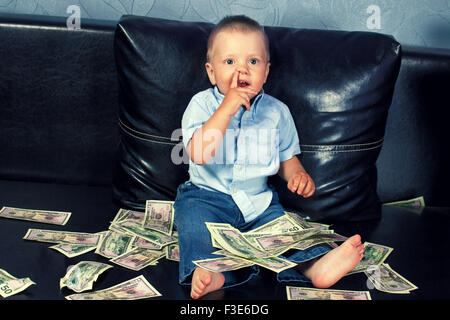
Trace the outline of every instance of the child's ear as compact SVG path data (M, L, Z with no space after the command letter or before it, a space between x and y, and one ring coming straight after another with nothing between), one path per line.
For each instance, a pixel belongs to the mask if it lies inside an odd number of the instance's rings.
M269 73L270 66L270 62L267 62L266 66L265 75L264 83L266 83L267 78Z
M209 62L208 61L205 65L206 70L210 81L213 86L216 85L216 82L213 67L211 63Z

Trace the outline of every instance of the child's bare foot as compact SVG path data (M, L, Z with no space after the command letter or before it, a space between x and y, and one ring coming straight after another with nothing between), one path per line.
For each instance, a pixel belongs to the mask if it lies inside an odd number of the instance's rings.
M197 267L194 271L192 278L191 292L191 296L193 299L197 299L201 297L210 292L215 291L219 289L223 286L225 279L222 273L214 272L209 271L199 267Z
M307 268L303 270L304 275L311 280L314 286L318 288L327 288L333 285L355 267L363 257L364 247L361 241L361 237L357 234L348 239L338 247L330 251L323 256L313 261Z

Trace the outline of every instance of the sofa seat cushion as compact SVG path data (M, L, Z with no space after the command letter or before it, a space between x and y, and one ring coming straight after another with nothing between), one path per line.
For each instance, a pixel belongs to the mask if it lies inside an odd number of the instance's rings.
M104 289L142 274L163 296L150 300L189 300L189 288L178 284L178 262L161 259L157 266L149 266L137 272L118 266L92 251L76 257L70 258L50 248L51 243L28 241L22 239L29 228L85 232L93 233L107 230L118 209L111 201L111 188L0 180L0 206L55 210L72 212L69 221L63 226L0 218L0 267L17 277L29 277L36 283L17 295L11 296L7 300L62 300L68 295L74 292L66 288L59 290L59 281L64 275L69 266L85 260L96 261L109 264L113 267L101 275L94 284L93 290ZM357 232L362 236L362 240L392 247L394 250L386 260L391 267L420 288L407 295L390 294L370 289L372 300L411 299L439 299L450 296L450 280L448 273L450 259L444 254L450 250L450 208L425 208L420 214L396 207L384 206L381 220L358 222L341 222L333 225L334 231L347 237ZM285 285L277 283L275 273L261 268L260 274L244 285L219 291L213 299L256 300L287 300ZM344 277L332 288L346 290L368 290L365 274L360 273ZM403 232L399 232L399 226L408 226ZM305 283L291 283L294 286L305 286Z

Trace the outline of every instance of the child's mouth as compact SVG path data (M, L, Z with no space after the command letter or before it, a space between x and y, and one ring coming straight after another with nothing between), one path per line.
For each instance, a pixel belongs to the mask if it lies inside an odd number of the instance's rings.
M238 80L238 86L240 87L244 87L249 86L249 83L245 81Z

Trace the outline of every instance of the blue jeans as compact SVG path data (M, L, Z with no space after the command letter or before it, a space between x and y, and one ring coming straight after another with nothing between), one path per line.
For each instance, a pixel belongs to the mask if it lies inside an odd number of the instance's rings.
M174 222L178 231L180 252L179 275L179 284L190 285L192 274L196 266L191 261L221 257L210 253L219 250L212 246L210 233L204 222L227 223L243 232L247 232L281 216L284 215L284 208L279 204L277 191L273 190L273 198L268 208L259 216L251 221L246 222L241 212L230 196L221 192L212 191L200 188L188 181L178 187L176 199L174 204L175 214ZM225 280L223 288L231 287L248 281L259 273L259 266L253 266L223 273ZM329 247L317 245L305 250L296 251L288 256L280 256L298 264L307 261L322 255L331 250ZM297 281L310 282L305 276L291 268L276 274L279 282Z

